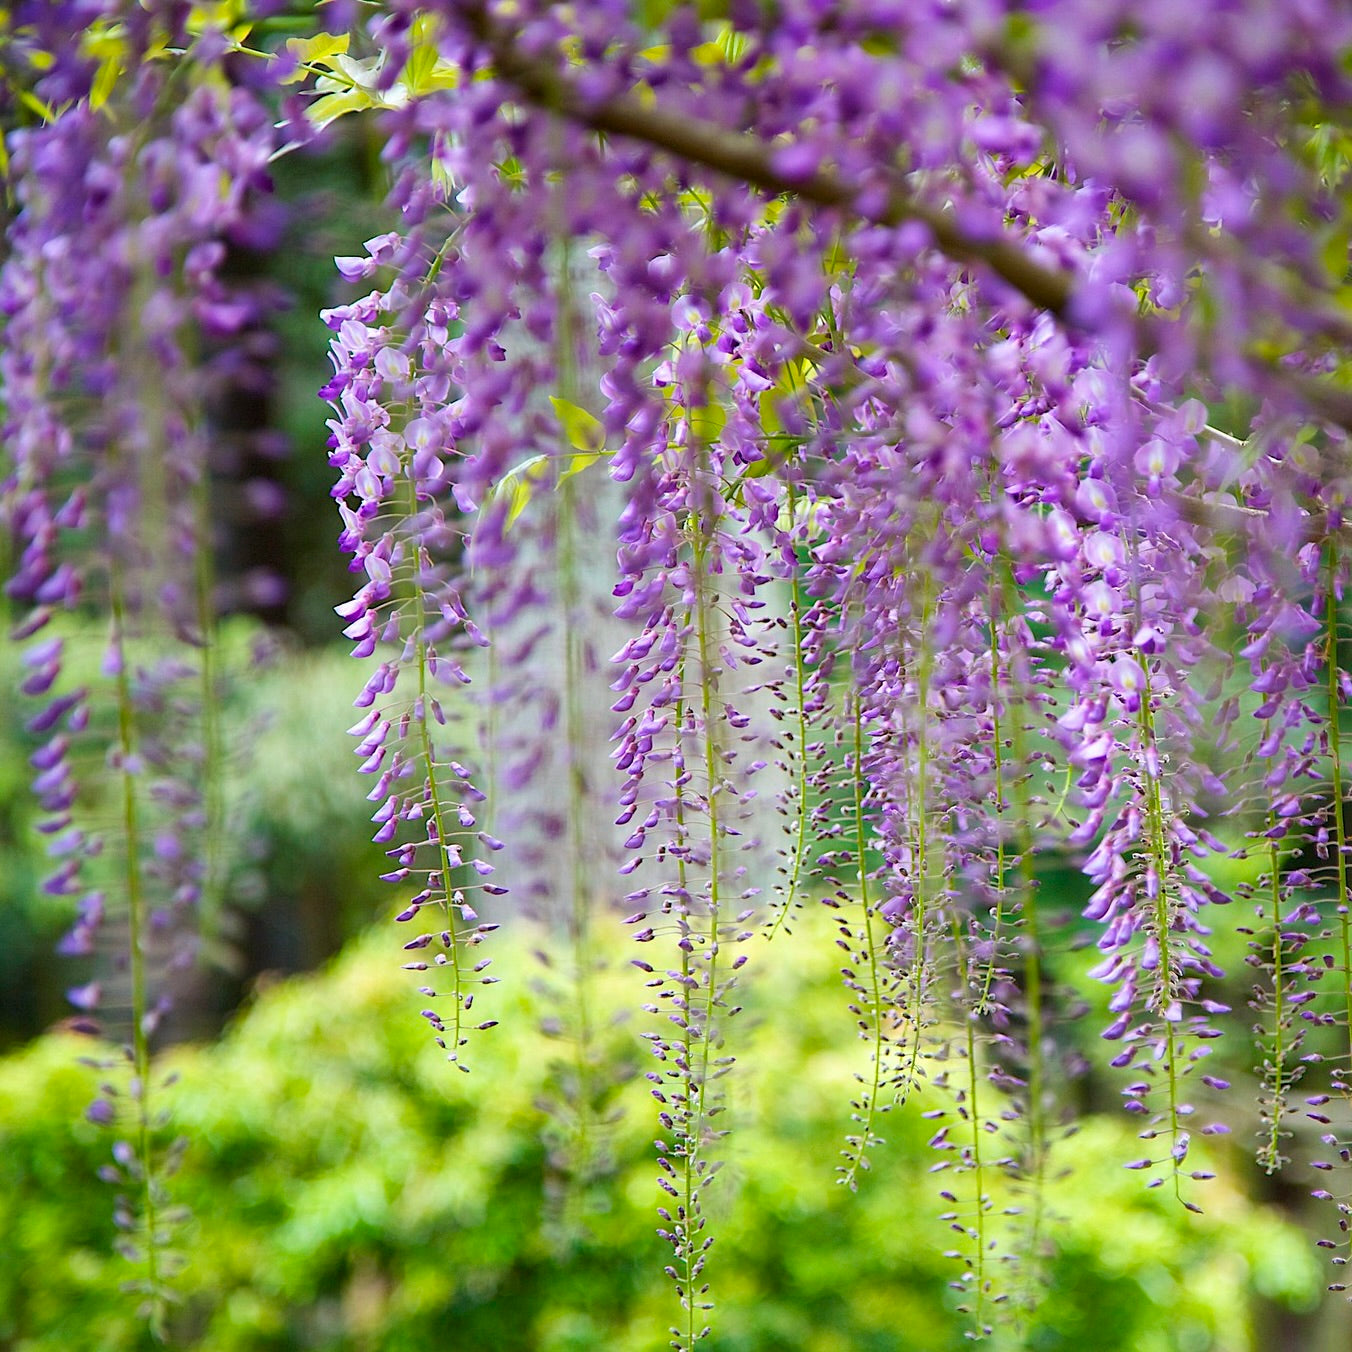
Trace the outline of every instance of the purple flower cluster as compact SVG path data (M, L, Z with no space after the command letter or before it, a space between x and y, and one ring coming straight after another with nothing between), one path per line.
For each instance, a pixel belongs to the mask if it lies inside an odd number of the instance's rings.
M137 1200L117 1206L150 1305L160 1311L167 1263L150 1081L150 1041L164 1012L171 973L193 960L193 921L204 883L205 777L215 771L201 719L213 698L209 483L198 338L230 335L252 312L219 278L227 244L249 226L253 204L270 186L267 165L276 144L271 117L258 98L207 75L223 51L216 36L193 37L182 6L18 5L7 20L8 57L22 61L30 103L51 116L9 133L6 146L14 211L0 272L4 461L0 477L0 515L17 559L5 587L17 617L12 637L25 644L23 694L40 701L27 726L40 742L30 761L54 868L43 889L76 912L61 952L93 960L94 976L69 993L82 1021L103 1012L128 1043L130 1082L107 1086L89 1116L129 1132L136 1145L119 1144L107 1172ZM65 671L65 647L92 613L104 617L109 636L100 660ZM177 67L149 57L167 48L188 52ZM103 46L71 41L86 29L106 34Z
M781 809L781 924L815 889L836 913L854 1014L869 1052L842 1177L852 1185L876 1142L876 1118L923 1078L948 1087L957 1104L935 1144L970 1182L952 1196L973 1249L961 1284L982 1324L992 1300L990 1170L1041 1178L1053 1133L1048 916L1039 920L1038 857L1075 850L1094 889L1084 911L1109 993L1105 1034L1152 1153L1142 1164L1181 1193L1203 1109L1189 1090L1229 1012L1209 934L1230 898L1209 860L1253 857L1259 997L1279 1063L1267 1076L1268 1160L1275 1164L1302 1021L1327 1020L1309 950L1347 899L1341 803L1336 604L1348 410L1325 375L1345 338L1329 241L1346 240L1325 121L1346 96L1344 17L1253 6L897 5L796 2L710 26L679 5L649 32L621 5L437 5L436 54L472 79L400 112L395 149L432 146L398 193L409 225L344 272L393 277L386 290L335 314L335 432L347 547L367 579L346 616L360 657L394 644L362 699L377 699L451 631L470 637L556 603L538 579L554 535L513 538L511 521L547 520L574 451L540 391L577 402L578 371L593 371L610 477L624 489L615 529L614 614L629 630L614 660L616 794L629 922L644 945L650 1012L677 1029L651 1033L674 1278L687 1313L676 1342L698 1341L705 1240L699 1202L718 1135L709 1125L737 942L767 885L762 803ZM415 781L377 819L437 818L473 788L462 775L437 808L436 754L396 751L381 775ZM374 32L391 53L407 54L412 11L396 4ZM514 701L509 653L482 665L490 701ZM592 285L556 265L565 241L596 264ZM358 726L372 770L391 714ZM526 462L539 464L530 503L506 506ZM416 905L448 902L446 880L432 867ZM1238 388L1254 415L1208 412ZM592 335L567 320L591 289ZM442 599L455 553L468 583ZM421 713L405 694L401 748ZM1306 847L1337 867L1292 868ZM981 1137L995 1127L1006 1145L982 1159Z
M71 745L90 722L89 690L62 688L59 612L92 603L111 609L115 624L101 675L143 701L154 726L164 686L190 674L154 635L192 648L201 644L207 622L195 582L210 544L200 539L200 510L206 472L198 374L184 346L195 332L220 333L238 327L248 314L216 278L229 236L244 223L251 198L264 187L272 139L266 113L251 97L200 86L185 98L148 64L120 101L95 110L86 87L72 90L73 76L62 59L35 83L37 97L75 99L52 123L13 132L8 145L17 207L0 281L5 334L0 366L5 395L4 515L19 558L5 588L23 615L13 636L26 641L24 693L45 700L29 727L47 740L34 758L36 792L49 813L54 855L63 860L47 890L76 895L79 857L99 848L75 822ZM81 918L66 944L72 951L91 952L93 924L105 906L100 891L80 900ZM124 772L140 774L147 748L122 747ZM129 64L155 33L150 26L127 34ZM164 753L163 766L170 776L184 771L180 751Z
M1002 0L735 3L713 24L694 6L475 0L389 0L366 27L368 98L384 107L398 226L337 266L370 292L323 315L332 334L331 465L355 594L339 611L366 673L356 740L431 1027L456 1065L475 1022L487 904L507 891L564 919L578 1066L586 1068L589 912L627 914L644 979L664 1226L683 1315L673 1345L689 1350L707 1331L705 1192L716 1170L737 982L764 907L770 932L831 910L852 1016L867 1049L840 1178L855 1187L890 1108L923 1090L964 1268L957 1284L979 1330L1002 1298L996 1256L1042 1253L1040 1184L1056 1145L1067 924L1095 951L1107 1052L1148 1153L1134 1164L1189 1205L1221 1077L1207 1070L1233 1002L1211 932L1221 924L1245 932L1257 984L1264 1164L1317 1127L1334 1157L1347 1154L1352 963L1339 611L1348 572L1347 205L1350 15L1320 0L1002 4ZM140 66L114 120L85 97L97 72L80 56L53 63L40 88L62 115L10 139L20 206L0 284L9 444L6 516L22 553L10 591L30 606L27 687L48 699L35 770L63 863L53 889L73 892L90 843L73 821L68 745L94 716L82 692L64 690L47 615L90 589L108 599L116 638L107 668L129 718L163 691L132 651L151 619L181 638L203 625L176 579L203 548L192 511L204 474L182 332L240 318L214 280L222 244L264 177L270 134L252 98L205 84L179 100L154 62ZM1037 887L1043 861L1069 853L1091 886L1080 916L1056 915ZM594 660L585 579L603 575L619 637L609 671ZM116 763L133 788L154 743L122 735ZM94 525L107 546L92 572L65 548ZM1000 1175L1035 1195L1019 1219L995 1204ZM611 733L608 793L585 754L598 729ZM86 945L105 901L89 891L71 944ZM579 1069L566 1107L597 1098Z
M485 795L447 741L444 693L468 684L462 648L488 642L465 609L458 569L464 536L446 502L453 492L460 511L475 507L473 482L465 476L451 394L456 366L458 303L432 286L418 291L399 281L324 315L333 338L334 376L324 392L334 405L331 464L340 472L334 490L345 525L341 541L363 583L340 611L356 658L373 657L381 641L392 646L392 659L376 664L356 702L366 712L353 728L362 772L377 777L368 797L377 804L375 841L389 845L394 866L384 879L400 885L413 878L418 889L396 918L402 923L435 921L406 943L409 969L440 983L419 988L426 997L451 996L451 1012L430 1008L423 1013L452 1061L460 1065L476 986L496 980L480 975L490 962L467 960L464 952L497 926L477 923L477 893L502 894L485 856L502 846L477 820ZM416 241L391 234L367 241L365 255L339 261L350 280L373 278L381 269L427 272ZM402 823L417 823L414 841L395 843Z

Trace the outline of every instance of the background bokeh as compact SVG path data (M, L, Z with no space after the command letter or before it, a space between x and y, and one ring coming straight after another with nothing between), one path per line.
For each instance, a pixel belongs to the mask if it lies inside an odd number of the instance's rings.
M646 1094L625 1095L588 1178L576 1178L542 1109L568 1054L548 1033L532 950L549 938L525 929L498 943L500 1027L480 1039L472 1075L454 1075L418 1025L412 991L383 932L360 939L320 975L275 983L251 999L219 1042L179 1047L163 1060L174 1127L189 1143L172 1191L190 1212L177 1241L186 1259L172 1332L185 1345L230 1351L313 1348L421 1352L437 1349L651 1352L665 1346L672 1303L652 1222L657 1195ZM716 1239L709 1270L719 1314L711 1350L802 1349L806 1352L942 1352L964 1346L938 1191L924 1100L888 1117L872 1172L852 1198L832 1178L854 1078L867 1050L843 1033L843 997L828 949L804 931L780 939L773 973L748 983L727 1165L708 1206ZM1130 1157L1133 1135L1123 1120L1096 1116L1058 1146L1048 1208L1057 1237L1044 1291L1011 1347L1177 1352L1318 1346L1312 1318L1321 1278L1309 1241L1289 1215L1244 1195L1243 1171L1225 1156L1200 1218L1105 1161ZM89 1040L54 1033L0 1063L0 1185L12 1205L0 1236L0 1345L37 1352L115 1352L152 1345L121 1294L109 1198L93 1177L108 1151L107 1134L81 1119L99 1075L81 1063ZM605 1053L612 1082L631 1081L644 1067L631 1019L633 970L613 951L593 993L611 1022Z

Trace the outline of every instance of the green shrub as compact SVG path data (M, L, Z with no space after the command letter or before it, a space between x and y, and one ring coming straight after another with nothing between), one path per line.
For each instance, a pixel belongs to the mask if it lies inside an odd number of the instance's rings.
M353 947L328 972L266 989L217 1046L178 1049L165 1061L180 1077L161 1097L190 1145L171 1190L193 1213L177 1239L187 1258L171 1333L178 1344L219 1352L326 1351L657 1352L675 1313L656 1227L652 1118L639 1083L630 1083L624 1116L604 1129L606 1163L572 1184L538 1101L557 1092L570 1048L545 1034L529 935L491 940L503 977L488 1012L503 1022L471 1044L473 1074L456 1074L429 1042L391 935L381 931ZM784 935L773 981L750 978L730 1096L728 1163L708 1199L715 1242L709 1269L719 1316L709 1352L950 1352L964 1345L938 1202L922 1102L885 1118L887 1142L855 1198L832 1181L854 1075L867 1050L841 1038L844 992L806 943ZM1194 1218L1127 1171L1094 1167L1133 1154L1130 1125L1094 1118L1058 1149L1050 1287L1018 1346L1102 1352L1242 1352L1252 1346L1253 1290L1288 1306L1313 1302L1320 1278L1307 1241L1275 1212L1254 1208L1223 1173L1204 1193L1209 1214ZM100 1077L77 1061L89 1043L54 1035L0 1064L0 1191L9 1203L0 1236L0 1346L18 1352L127 1352L152 1345L120 1285L130 1271L113 1253L112 1190L94 1179L113 1138L81 1117ZM648 1068L638 1028L615 1013L602 1054L612 1073L634 1079ZM638 976L619 955L591 995L601 1010L632 1006Z

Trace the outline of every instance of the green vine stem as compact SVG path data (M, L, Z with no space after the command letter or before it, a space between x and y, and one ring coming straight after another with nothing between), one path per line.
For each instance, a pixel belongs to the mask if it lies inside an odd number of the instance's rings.
M1286 1098L1289 1081L1286 1060L1289 1053L1285 1039L1288 1014L1282 928L1280 855L1273 831L1277 820L1271 808L1268 813L1269 904L1271 909L1272 938L1271 947L1273 1009L1271 1029L1271 1049L1262 1073L1267 1096L1267 1133L1261 1141L1256 1161L1269 1174L1276 1173L1284 1161L1280 1142L1287 1133L1282 1132L1282 1119L1286 1109Z
M930 869L929 802L929 749L928 730L930 681L932 658L926 641L932 601L927 577L922 577L920 619L915 643L916 651L916 762L912 819L915 833L913 864L913 890L912 921L914 932L915 950L909 984L907 1018L911 1034L910 1045L900 1068L901 1099L905 1098L919 1073L922 1032L926 1022L925 1007L929 987ZM903 707L903 735L908 734Z
M870 893L867 860L867 824L864 810L865 788L863 773L863 719L858 694L852 698L853 758L850 780L851 796L850 810L862 923L863 955L866 966L865 987L852 972L847 974L863 1004L850 1006L860 1023L861 1034L870 1042L871 1074L866 1082L862 1076L855 1077L865 1084L863 1096L852 1104L852 1116L860 1129L846 1138L846 1165L840 1168L838 1181L852 1192L857 1191L859 1173L868 1168L868 1154L873 1147L883 1142L875 1133L876 1116L886 1108L879 1101L889 1077L884 1070L890 1047L884 1027L888 1007L875 927L878 922Z
M1344 770L1341 742L1340 716L1341 702L1337 623L1338 609L1338 573L1340 562L1336 543L1331 537L1328 542L1328 563L1325 596L1325 659L1328 707L1327 722L1333 807L1332 811L1336 850L1336 906L1339 919L1338 931L1345 1000L1343 1012L1345 1035L1349 1042L1348 1082L1352 1085L1352 916L1349 904L1347 857L1348 844L1344 810L1345 806Z
M464 1073L470 1069L460 1059L460 1052L466 1041L466 976L462 949L465 936L460 927L451 890L452 871L459 864L450 847L454 829L447 817L445 795L439 782L436 752L431 730L433 695L430 687L429 648L426 639L428 619L420 572L432 572L431 560L423 555L421 546L411 539L407 544L411 604L414 608L413 653L417 676L417 694L411 714L415 730L417 753L425 769L425 799L436 835L435 855L440 884L434 899L444 918L445 937L441 940L447 963L438 970L449 976L454 1010L448 1030L447 1060ZM417 489L412 475L406 475L408 520L417 516Z
M1143 679L1138 717L1145 772L1148 848L1156 879L1152 924L1159 951L1159 966L1150 1003L1164 1026L1165 1042L1163 1062L1167 1087L1171 1174L1175 1196L1182 1202L1181 1179L1186 1142L1179 1111L1180 1054L1176 1010L1179 994L1172 944L1173 914L1170 902L1171 867L1166 834L1165 810L1160 770L1150 768L1159 765L1148 654L1138 652ZM1190 1202L1183 1205L1195 1209Z
M200 908L204 937L209 937L219 922L225 853L225 773L219 703L222 696L219 641L213 599L214 581L213 552L211 546L211 504L210 477L205 465L194 489L197 527L200 544L195 557L195 602L201 645L199 663L203 755L201 788L204 820L202 831L203 848Z
M125 853L123 875L129 926L128 954L131 991L131 1086L129 1097L133 1105L135 1177L138 1187L143 1248L135 1255L145 1263L145 1279L138 1287L146 1293L150 1327L157 1340L164 1338L165 1297L162 1283L158 1186L156 1182L151 1101L151 1056L148 1031L149 989L145 946L147 937L137 778L138 740L129 666L131 658L127 642L128 616L121 562L114 556L110 569L111 644L116 668L118 774L121 790L120 834Z
M802 595L798 569L794 567L791 577L789 627L793 656L796 750L794 757L794 814L790 831L793 841L783 899L767 931L767 937L773 939L785 925L798 901L801 880L805 867L810 835L809 774L808 765L808 723L806 709L806 684L803 654ZM794 487L791 482L787 487L787 506L791 531L796 520L797 499Z
M963 1053L967 1065L966 1083L957 1096L959 1116L965 1118L970 1129L970 1138L964 1153L964 1163L972 1174L973 1194L971 1223L960 1226L973 1247L968 1262L974 1300L964 1310L973 1318L979 1335L987 1337L991 1333L986 1307L992 1295L992 1286L986 1266L991 1242L987 1227L987 1217L991 1206L986 1183L986 1170L981 1138L986 1126L982 1111L977 1025L980 1011L960 1007L959 1013L963 1023ZM972 991L979 982L973 970L960 916L955 913L951 922L957 965L958 988L962 991Z
M1016 1302L1020 1318L1029 1313L1041 1258L1049 1148L1046 1102L1045 1030L1043 1000L1042 943L1039 929L1030 804L1027 799L1025 724L1019 715L1018 686L1012 658L1001 661L999 637L1003 617L1015 612L1007 594L1012 578L1003 566L989 589L989 617L995 828L994 880L996 901L992 922L992 955L983 965L975 1014L987 1013L998 964L1001 932L1017 918L1020 930L1018 948L1022 960L1027 1063L1022 1154L1018 1175L1030 1193L1019 1257L1026 1297ZM1012 815L1017 874L1012 901L1006 823Z

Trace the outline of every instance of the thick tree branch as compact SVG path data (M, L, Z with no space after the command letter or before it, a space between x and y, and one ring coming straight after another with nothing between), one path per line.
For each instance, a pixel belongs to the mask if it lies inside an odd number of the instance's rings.
M480 5L470 6L466 18L492 54L495 69L531 102L601 133L632 138L674 155L683 162L709 169L774 195L791 195L825 208L845 211L872 223L891 227L912 220L928 228L938 249L956 261L983 264L1038 307L1063 318L1072 295L1072 275L1036 262L1024 247L1008 239L976 237L962 230L950 213L922 202L898 186L889 187L880 207L868 205L860 189L824 168L793 178L775 171L774 148L754 136L730 131L684 113L678 114L644 103L632 95L620 94L598 101L586 99L575 85L546 63L521 53L507 33L491 23Z

